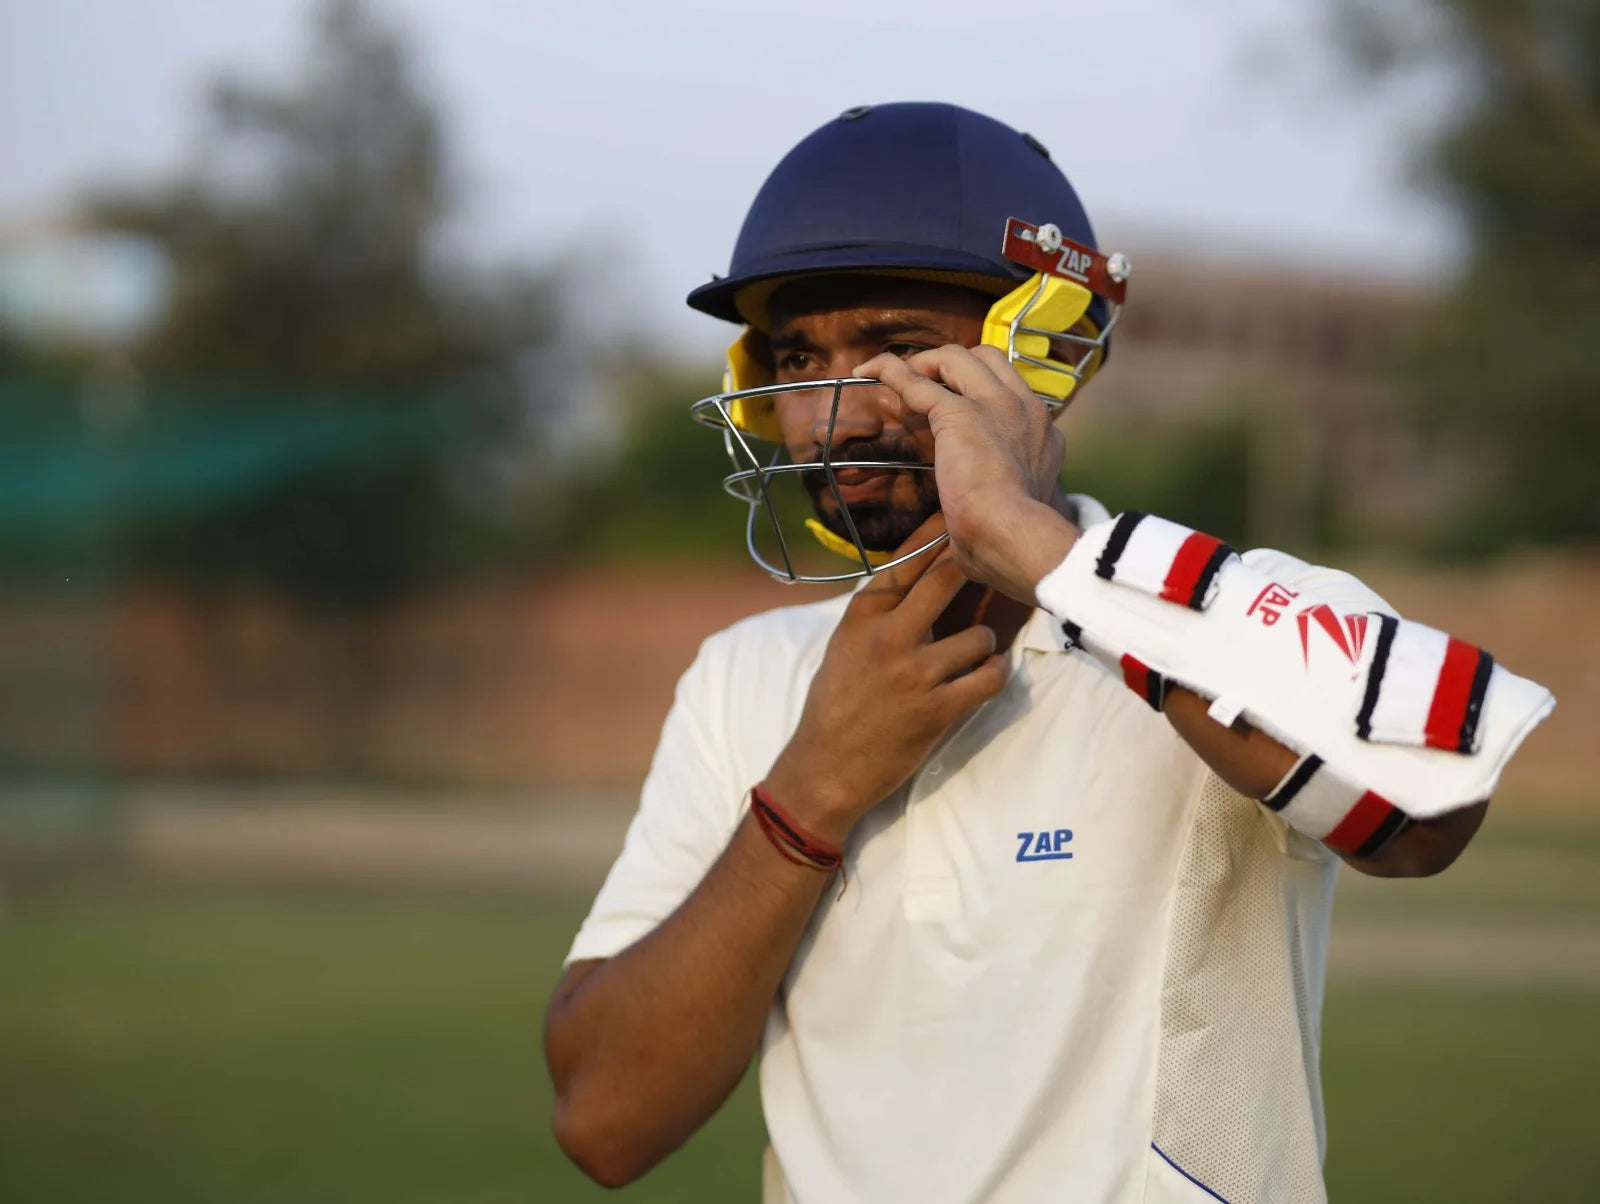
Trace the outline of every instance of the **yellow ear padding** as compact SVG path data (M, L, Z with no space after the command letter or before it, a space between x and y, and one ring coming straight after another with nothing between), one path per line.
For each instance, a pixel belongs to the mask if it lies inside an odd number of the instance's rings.
M1082 320L1094 298L1093 293L1082 285L1055 275L1039 273L995 303L985 317L982 343L1007 351L1010 327L1030 301L1034 302L1024 321L1024 325L1066 333ZM1071 366L1051 357L1049 339L1045 336L1018 332L1015 345L1017 353L1060 364L1061 370L1055 371L1018 360L1014 365L1022 378L1035 392L1065 402L1079 382L1066 371ZM1101 352L1097 351L1083 373L1086 380L1097 367Z
M815 518L807 518L806 527L824 548L859 564L861 560L861 555L854 544L833 532ZM866 561L875 567L888 563L893 557L893 553L865 550Z
M757 343L765 341L765 336L747 326L728 349L723 392L732 392L774 384L773 375L767 367L768 357ZM772 398L768 396L754 399L735 399L728 404L729 415L736 429L771 443L781 442L781 433L776 417Z

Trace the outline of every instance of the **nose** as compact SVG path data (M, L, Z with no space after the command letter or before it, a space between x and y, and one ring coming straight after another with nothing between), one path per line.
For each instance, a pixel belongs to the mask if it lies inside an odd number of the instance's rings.
M823 388L802 394L812 407L808 432L811 442L819 449L827 444L831 423L833 444L837 445L848 440L876 438L887 430L904 430L903 404L894 392L876 381L859 384ZM848 378L855 363L831 365L837 378ZM836 414L834 400L836 389L838 400Z

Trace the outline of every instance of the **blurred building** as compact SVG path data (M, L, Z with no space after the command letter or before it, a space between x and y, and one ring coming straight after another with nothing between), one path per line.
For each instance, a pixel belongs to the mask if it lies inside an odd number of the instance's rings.
M1085 404L1097 420L1111 422L1156 418L1179 423L1234 415L1250 433L1252 443L1251 530L1259 542L1309 546L1319 492L1336 494L1356 540L1403 532L1436 509L1440 490L1450 485L1439 466L1430 464L1394 410L1394 399L1383 383L1383 370L1430 297L1425 284L1382 276L1156 256L1136 256L1130 303L1110 362Z
M1372 378L1397 333L1406 331L1426 296L1421 286L1388 278L1182 259L1170 256L1139 256L1128 310L1118 332L1119 351L1102 382L1114 406L1176 415L1237 389L1241 381L1256 380L1309 391L1329 404L1372 395Z

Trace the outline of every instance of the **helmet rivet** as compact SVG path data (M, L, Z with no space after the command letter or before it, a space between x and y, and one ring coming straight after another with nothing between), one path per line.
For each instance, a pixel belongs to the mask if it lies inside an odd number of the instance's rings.
M1038 228L1034 237L1035 244L1045 253L1052 254L1061 248L1063 241L1063 235L1059 228L1053 223L1046 223Z
M1117 252L1107 258L1107 272L1111 279L1118 283L1125 283L1131 274L1131 262L1125 254Z
M843 121L853 121L865 116L871 111L873 106L869 105L858 105L846 109L839 115L838 120Z

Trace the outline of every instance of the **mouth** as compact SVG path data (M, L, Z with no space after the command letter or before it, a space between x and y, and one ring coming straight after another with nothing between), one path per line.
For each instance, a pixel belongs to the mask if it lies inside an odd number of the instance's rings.
M847 505L870 501L879 501L888 497L899 470L879 468L855 468L835 467L834 474L840 498ZM823 477L823 496L830 494Z

